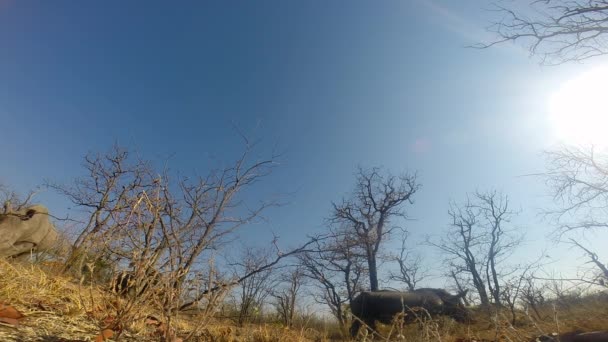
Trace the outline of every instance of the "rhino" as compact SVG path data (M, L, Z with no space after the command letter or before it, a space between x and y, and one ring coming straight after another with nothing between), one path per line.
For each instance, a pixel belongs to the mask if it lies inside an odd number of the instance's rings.
M17 257L34 251L40 251L47 250L53 247L57 239L58 234L53 225L50 221L47 208L40 205L36 205L16 210L13 210L6 206L4 212L0 214L0 257Z
M113 278L111 284L113 292L124 297L142 297L151 287L154 288L160 283L160 274L157 270L149 269L145 275L138 276L135 271L121 271Z
M537 337L532 341L537 342L558 342L556 341L565 342L608 342L608 331L601 331L585 332L579 330L575 331L561 334L554 333L549 335L542 335Z
M467 290L457 295L453 295L442 289L423 288L412 291L405 292L386 290L370 292L366 291L359 294L351 303L351 312L355 317L349 331L354 338L357 334L363 322L374 331L376 320L389 325L392 322L395 316L401 313L405 314L406 321L411 322L416 320L416 317L422 315L421 309L426 310L431 316L438 315L443 315L451 317L457 321L464 323L471 322L471 313L462 303L461 299L466 295Z

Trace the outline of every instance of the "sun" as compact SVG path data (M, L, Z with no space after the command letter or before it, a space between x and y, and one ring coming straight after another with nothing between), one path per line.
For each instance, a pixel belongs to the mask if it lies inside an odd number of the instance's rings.
M565 83L551 97L549 103L549 116L556 138L564 143L580 145L589 144L608 148L608 66L592 69Z

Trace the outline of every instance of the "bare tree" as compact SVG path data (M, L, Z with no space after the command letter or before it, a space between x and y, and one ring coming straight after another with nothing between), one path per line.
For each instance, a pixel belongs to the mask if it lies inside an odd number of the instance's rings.
M582 147L565 147L545 152L547 171L543 176L557 207L544 211L548 218L553 218L557 227L556 232L559 236L567 232L582 232L594 230L608 230L608 223L605 219L608 208L608 156L604 154L598 154L593 147L586 148Z
M521 290L521 298L526 308L531 308L538 319L542 319L539 309L540 306L544 304L545 300L545 285L540 285L535 281L533 273L524 279L524 284Z
M341 203L333 203L333 213L329 222L341 225L356 239L364 251L367 262L371 290L376 292L379 288L378 283L378 266L377 259L381 244L396 226L391 226L392 220L400 217L405 219L406 213L402 208L405 203L412 203L412 197L420 188L415 175L406 174L396 177L378 168L367 170L359 168L356 175L356 183L355 188L349 199L343 199Z
M608 232L608 155L596 152L594 147L563 147L545 152L547 164L547 172L543 175L556 204L556 207L545 211L546 217L552 220L556 224L555 236L560 239L568 235L584 234L588 232ZM605 264L601 262L597 254L585 247L576 239L569 238L568 242L585 252L600 273L600 277L595 279L587 278L581 280L598 284L605 283L608 276L608 271Z
M584 276L581 280L587 280L588 283L595 283L601 286L608 286L608 267L600 261L598 255L594 252L585 247L579 242L573 239L569 239L569 243L570 243L585 252L585 253L590 259L589 263L591 263L595 265L597 271L595 276L589 277Z
M450 227L446 236L437 242L427 239L429 244L438 248L445 254L448 261L455 270L451 273L457 281L456 274L468 274L478 294L482 305L486 305L492 302L500 306L502 301L501 278L515 271L501 264L511 255L516 247L522 242L523 236L514 229L505 227L510 220L514 213L510 211L508 198L496 192L496 191L482 193L478 191L461 206L452 204L448 212L451 219Z
M269 173L274 164L273 159L252 160L252 146L247 145L244 152L231 166L211 172L207 176L193 179L179 178L173 182L168 171L155 172L150 163L135 157L125 150L116 147L106 154L90 155L85 158L86 177L77 179L74 186L65 186L49 183L51 187L65 195L78 207L82 209L85 219L80 234L76 237L73 251L66 266L85 263L92 264L80 256L92 257L87 251L99 251L119 265L130 265L133 278L145 283L150 272L156 272L161 278L159 283L163 290L157 292L157 300L166 323L169 327L188 296L188 289L201 265L236 229L253 220L272 203L262 202L254 206L248 206L237 197L244 189L249 188ZM209 291L193 299L198 303L204 300ZM122 310L126 314L137 314L136 310ZM169 338L170 329L167 329L165 338ZM212 284L212 289L222 286Z
M452 203L448 213L452 221L446 238L441 238L439 242L434 242L429 239L428 243L438 248L447 255L451 267L455 269L454 274L466 273L470 275L474 286L480 298L482 305L487 305L490 301L488 296L484 279L481 272L486 261L486 256L482 248L485 241L479 231L477 214L474 211L474 206L468 198L463 207L459 207Z
M229 280L226 280L213 286L208 287L192 297L180 306L179 310L185 310L194 306L211 294L223 291L239 284L251 277L259 273L275 267L283 260L290 257L297 257L303 254L312 252L318 250L309 246L318 244L325 237L311 237L308 241L300 246L284 252L277 248L276 254L272 260L269 260L267 264L262 265L258 268ZM274 244L277 247L276 241Z
M516 325L516 311L518 303L522 302L527 305L531 302L526 299L532 299L532 308L536 313L538 318L538 312L534 296L537 289L531 287L535 271L542 267L541 262L545 255L544 251L537 260L526 265L522 265L515 268L514 274L504 281L504 285L500 294L502 301L511 314L511 323ZM532 295L532 298L526 297Z
M608 31L608 1L602 0L529 0L530 7L517 9L496 5L497 12L501 15L501 19L496 21L488 29L497 34L499 38L494 42L476 45L479 47L484 48L508 41L524 41L529 49L531 54L540 56L543 63L552 64L570 61L580 61L608 53L608 45L606 35Z
M80 210L84 219L77 235L74 241L72 250L65 264L66 270L77 266L76 270L81 270L85 264L83 258L87 250L96 250L102 242L97 243L93 240L100 241L124 229L131 217L131 212L134 207L143 208L139 205L144 198L140 195L154 190L154 175L148 162L131 158L128 151L115 145L107 154L92 154L85 156L83 165L87 174L75 180L73 185L66 185L54 183L47 181L45 185L64 195Z
M293 324L298 296L304 281L304 270L302 266L299 265L294 267L288 272L282 274L279 278L279 282L283 284L283 287L276 290L271 291L271 295L275 298L275 307L279 316L286 327L291 327Z
M271 292L271 290L274 285L271 277L273 268L269 268L262 271L255 273L250 277L245 279L238 284L239 298L239 309L238 324L242 326L246 322L250 321L252 317L260 313L266 299ZM263 266L269 263L270 256L269 251L261 249L245 248L240 262L236 263L237 269L234 274L245 274L259 269Z
M398 264L398 272L390 271L389 276L390 279L406 284L407 288L411 291L415 290L418 283L427 277L427 269L423 267L421 256L414 253L407 247L408 232L403 229L401 237L401 243L399 251L399 254L389 254L388 259Z
M348 234L333 231L327 239L317 242L315 250L298 255L304 272L304 276L311 279L320 292L320 296L315 296L315 300L321 304L327 305L338 322L343 333L347 334L347 314L344 305L350 304L356 295L361 289L366 270L364 266L365 261L357 241Z
M489 290L494 300L494 303L500 305L503 295L501 291L500 276L497 265L513 254L514 249L520 245L523 240L523 235L515 232L514 229L509 229L504 225L509 223L514 212L510 210L508 197L494 191L485 193L476 193L476 196L479 200L478 209L488 233L489 240L488 245L486 269L486 277Z

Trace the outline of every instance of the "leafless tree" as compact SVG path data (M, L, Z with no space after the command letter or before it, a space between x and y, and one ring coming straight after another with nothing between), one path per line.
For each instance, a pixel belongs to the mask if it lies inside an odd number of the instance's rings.
M324 240L317 242L315 250L300 254L299 258L305 277L311 279L313 284L318 288L320 295L315 297L316 302L327 305L339 324L342 332L346 334L347 316L344 305L350 304L356 295L361 289L366 270L364 257L357 241L348 234L338 231L332 231L330 236Z
M536 318L540 320L543 318L540 313L539 307L544 304L545 300L545 296L544 294L546 290L544 284L538 284L534 277L533 273L524 279L524 283L521 292L521 298L526 308L531 308L536 316Z
M488 245L486 269L486 277L489 289L495 304L500 305L502 296L500 280L499 281L500 274L497 268L499 263L511 256L515 248L519 246L523 240L523 236L512 229L504 226L509 223L514 212L510 210L508 197L495 192L477 193L476 196L479 200L478 209L484 222L482 223L487 228L489 238Z
M528 264L514 267L514 271L512 275L505 280L503 288L500 293L502 301L511 314L511 323L516 325L516 311L518 303L531 304L532 309L534 310L538 318L538 313L535 296L538 289L531 287L533 283L534 273L542 267L542 261L545 256L543 251L538 259Z
M485 239L479 230L478 223L478 218L471 201L468 199L464 206L460 207L453 203L448 212L452 222L445 238L441 238L439 242L434 242L429 239L428 243L438 248L447 255L452 268L456 270L453 274L460 274L465 273L469 274L480 298L482 305L487 305L490 301L487 293L485 281L482 275L483 266L486 261L486 256L483 252L483 246Z
M214 286L210 286L194 295L188 300L180 306L179 310L185 310L191 308L196 305L202 300L204 300L207 296L216 292L221 292L237 285L249 278L259 273L275 267L282 261L291 257L298 257L303 254L312 252L318 250L314 247L310 247L317 244L326 238L323 237L315 236L309 238L309 240L303 244L286 252L277 249L274 257L266 264L262 265L258 268L246 273L218 283ZM274 246L278 246L275 242Z
M421 256L414 253L407 247L407 242L409 234L406 230L402 230L401 237L401 244L398 254L388 254L388 260L397 263L398 267L398 272L390 271L389 276L390 279L406 284L407 288L411 291L415 290L418 283L427 277L427 270L423 265Z
M499 36L495 42L476 45L483 48L510 41L523 41L529 49L531 54L540 56L543 63L550 64L562 63L569 61L580 61L608 53L608 41L606 35L608 31L608 1L602 0L530 0L528 7L517 9L496 4L496 10L502 19L496 21L488 28Z
M589 262L595 265L598 271L599 269L599 274L591 279L591 281L596 281L598 285L604 286L608 286L608 267L601 262L597 254L588 249L582 245L577 241L573 239L570 239L570 243L584 251L590 259Z
M85 156L83 165L86 171L86 175L75 180L73 185L59 184L47 181L45 185L64 195L81 211L81 215L84 219L74 240L72 251L66 262L66 269L73 268L78 264L77 271L83 268L85 250L96 249L98 245L104 243L96 243L92 240L103 240L123 230L131 216L132 208L143 208L139 205L144 199L143 194L154 191L154 183L155 177L148 162L132 158L126 150L115 145L108 153L89 154Z
M604 153L597 153L594 147L570 147L564 146L545 153L547 164L547 172L542 175L557 206L545 211L546 217L553 221L556 227L554 236L559 239L565 238L566 235L578 237L589 232L608 233L608 175L608 155ZM584 251L599 272L601 277L593 279L589 278L581 279L585 282L605 283L608 273L605 264L601 262L597 254L581 244L579 239L568 238L567 242Z
M412 203L412 197L420 188L415 175L405 174L397 177L378 168L367 170L359 167L356 177L356 183L352 195L347 199L343 199L341 203L333 203L333 212L329 222L342 226L357 240L365 253L369 273L370 287L372 291L378 290L378 253L383 242L395 227L391 225L396 218L405 218L406 214L402 206L407 203Z
M455 270L452 274L456 280L456 274L468 274L475 288L483 306L491 302L498 305L502 302L501 285L502 277L512 273L514 269L508 269L505 265L501 265L522 242L523 236L514 229L506 227L514 213L509 208L509 202L507 197L495 191L489 192L477 192L461 206L452 203L448 213L451 219L451 223L446 236L437 241L427 240L429 244L438 248L446 255L447 260Z
M265 303L265 299L270 295L271 289L275 285L272 278L272 274L273 268L267 268L265 270L255 273L250 277L245 279L237 285L239 296L239 309L238 324L242 326L246 322L250 321L252 317L260 313ZM259 269L263 266L269 263L270 254L268 250L248 248L245 248L240 258L242 260L235 264L237 267L234 274L246 274Z
M164 320L169 325L183 306L188 293L188 287L195 279L195 275L205 261L236 229L253 220L272 203L262 202L255 206L247 205L238 198L243 189L250 188L263 177L269 174L274 163L273 158L256 160L252 156L252 146L246 145L245 151L231 166L211 172L205 177L171 179L168 170L155 171L150 163L142 160L122 148L116 147L106 154L89 155L85 159L86 176L77 180L73 186L65 186L49 183L50 187L67 196L77 207L82 209L85 219L80 233L75 239L73 251L66 265L71 266L81 263L94 264L81 257L91 250L100 251L118 265L130 265L135 280L145 283L151 271L159 274L162 288L156 301L162 310ZM192 299L198 303L204 300L209 291ZM211 289L222 289L221 285L212 285Z
M557 205L556 208L544 211L547 217L555 219L557 227L556 232L559 236L567 232L581 232L595 230L608 230L608 223L605 219L608 208L608 162L608 155L596 152L593 146L588 148L582 147L565 146L545 152L547 171L543 176L551 194Z
M298 297L305 278L304 277L304 271L303 266L299 265L294 267L288 272L284 272L279 278L280 285L278 289L271 291L271 295L275 298L275 307L279 316L286 327L291 327L294 321L294 317L296 312L296 306Z

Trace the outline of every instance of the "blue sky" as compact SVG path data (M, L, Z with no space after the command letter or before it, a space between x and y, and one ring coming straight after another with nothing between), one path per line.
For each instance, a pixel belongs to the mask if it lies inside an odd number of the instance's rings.
M52 1L0 1L0 144L3 148L0 180L24 193L47 178L65 183L83 171L79 166L85 152L106 150L115 142L134 148L147 158L161 160L171 155L170 168L186 173L201 172L237 157L242 144L232 124L261 141L262 152L277 147L283 154L279 168L266 181L260 194L289 193L287 205L267 211L268 222L242 230L243 240L258 244L269 240L271 231L279 234L286 244L295 244L309 232L321 230L332 201L337 201L353 187L355 166L383 166L397 173L403 170L417 171L423 187L408 212L413 221L407 222L414 246L426 234L438 234L446 227L448 200L462 200L469 191L497 188L510 195L514 206L523 209L519 222L530 238L527 254L539 249L550 226L538 219L536 209L548 205L545 189L537 179L520 176L543 171L541 151L557 143L546 118L547 100L564 81L602 61L543 68L522 49L510 44L487 50L464 48L489 37L484 29L493 14L483 10L487 1L183 1L178 4L158 1L107 1L101 2ZM56 213L64 213L69 205L51 193L38 197Z

